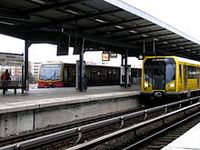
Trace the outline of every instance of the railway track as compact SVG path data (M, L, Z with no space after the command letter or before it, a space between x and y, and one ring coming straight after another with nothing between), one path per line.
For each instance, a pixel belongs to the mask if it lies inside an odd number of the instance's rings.
M175 128L170 130L171 131L168 131L153 139L152 138L150 143L150 141L143 145L144 146L140 146L136 149L146 150L144 149L153 150L159 150L161 149L173 141L180 136L193 127L200 122L200 117L199 115L194 118L196 119L191 119L188 121L180 125Z
M0 148L0 150L35 149L87 149L93 147L96 149L116 149L128 148L127 144L131 146L130 141L134 141L136 142L145 137L151 135L154 130L160 129L163 125L166 126L169 124L166 122L172 122L177 119L170 116L168 120L164 120L160 118L173 112L170 112L177 109L185 109L181 107L186 105L194 103L199 109L199 97L189 99L168 104L135 112L128 113L108 119L83 125L65 129L62 131L60 131L46 135L41 136L36 138L27 140L20 142L8 145ZM180 117L183 117L185 113L185 110L182 116L182 113ZM155 118L157 118L158 122L155 121Z
M166 146L174 140L180 136L193 127L200 122L200 118L199 105L198 107L195 112L196 113L189 113L184 117L180 117L183 118L178 120L180 121L175 121L175 122L170 124L166 124L162 127L157 129L148 135L140 137L140 140L122 149L127 150L132 150L130 149L140 150L159 150Z

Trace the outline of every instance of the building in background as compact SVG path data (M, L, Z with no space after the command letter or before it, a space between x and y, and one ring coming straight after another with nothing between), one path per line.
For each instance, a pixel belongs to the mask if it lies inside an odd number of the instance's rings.
M29 70L31 74L30 76L32 76L34 81L37 81L38 79L39 69L42 62L29 62Z

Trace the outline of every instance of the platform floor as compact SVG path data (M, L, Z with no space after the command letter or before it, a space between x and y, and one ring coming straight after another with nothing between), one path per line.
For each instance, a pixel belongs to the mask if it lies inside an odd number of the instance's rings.
M75 87L59 88L46 88L40 89L34 88L30 88L30 90L25 92L24 94L21 94L21 90L20 89L18 90L16 95L15 95L13 90L11 89L8 90L4 96L2 93L2 91L0 91L0 105L3 104L11 103L16 102L20 102L32 100L45 99L59 98L81 96L96 94L110 93L121 92L134 91L139 94L140 86L138 85L132 85L132 86L127 88L121 87L118 85L116 86L100 86L88 87L88 90L85 92L81 92L77 91Z
M181 136L166 146L167 147L162 148L162 150L200 150L200 123L198 124L189 130Z

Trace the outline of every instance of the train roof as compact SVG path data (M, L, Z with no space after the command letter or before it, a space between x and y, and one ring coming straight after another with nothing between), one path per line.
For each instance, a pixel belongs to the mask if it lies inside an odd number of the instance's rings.
M193 60L185 58L174 56L178 61L186 63L195 64L200 65L200 62L198 61Z
M152 58L150 57L155 58L173 58L179 62L187 63L192 64L200 65L200 62L198 61L193 60L181 57L175 56L146 56L146 58Z
M41 65L48 64L58 64L71 65L77 65L74 63L67 63L60 61L49 61L41 63ZM114 66L106 65L92 64L86 64L86 66L90 66L103 67L110 67L115 68L119 68L122 66ZM141 67L140 67L132 67L130 68L141 69ZM132 65L127 65L130 66Z

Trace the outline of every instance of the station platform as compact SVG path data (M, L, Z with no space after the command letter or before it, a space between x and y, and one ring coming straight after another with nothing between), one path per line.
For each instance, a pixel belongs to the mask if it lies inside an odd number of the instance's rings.
M181 136L166 146L167 147L162 148L162 150L200 150L200 144L199 140L200 134L200 123L198 123L198 124L189 130Z
M1 92L3 91L0 91L0 104L2 107L2 104L7 104L15 102L25 102L33 100L51 99L60 98L70 98L72 101L72 97L78 97L94 95L104 96L105 94L112 93L113 95L115 94L119 94L123 95L123 93L131 93L131 95L138 95L140 90L140 86L138 85L132 85L131 87L125 88L118 85L114 86L96 86L88 87L87 91L85 92L81 92L77 91L75 87L57 88L39 88L41 89L36 88L36 85L32 85L29 90L22 94L20 89L17 90L17 94L15 95L12 89L9 89L4 96Z
M0 137L3 137L15 134L21 134L19 133L54 125L55 125L86 118L125 110L133 108L139 106L139 102L137 98L140 93L140 85L134 85L127 88L122 87L118 86L108 86L88 87L88 90L86 92L82 92L76 91L75 87L69 88L53 88L35 89L31 89L22 94L18 90L16 96L12 90L8 90L5 95L0 94Z

